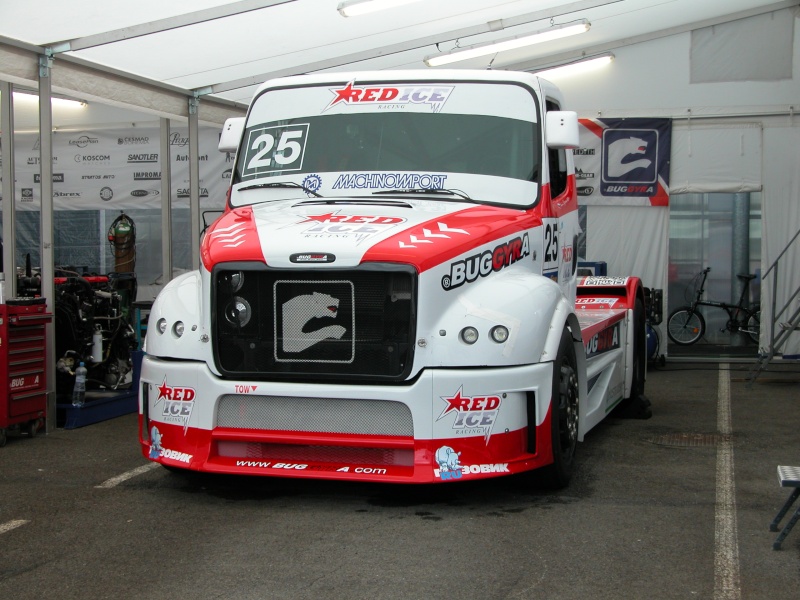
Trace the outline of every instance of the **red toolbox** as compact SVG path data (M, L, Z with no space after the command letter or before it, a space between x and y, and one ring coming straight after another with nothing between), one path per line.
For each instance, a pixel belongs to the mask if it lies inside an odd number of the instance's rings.
M8 430L19 428L33 436L42 425L46 416L47 406L46 340L45 327L52 319L52 314L46 312L45 300L41 298L31 299L9 299L7 304L0 304L0 387L0 447L5 446Z

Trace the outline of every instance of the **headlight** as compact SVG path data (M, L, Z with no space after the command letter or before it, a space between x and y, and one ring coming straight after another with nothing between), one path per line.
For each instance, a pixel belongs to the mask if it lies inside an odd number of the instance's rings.
M166 331L167 327L167 322L165 318L160 318L157 322L157 329L160 334L162 334Z
M509 330L504 326L500 325L492 328L490 334L491 339L497 343L504 343L508 339L509 335Z
M180 338L184 334L185 328L184 324L182 321L178 321L174 324L173 329L173 333L176 337Z
M460 335L463 342L470 345L474 344L478 339L479 335L477 329L474 327L468 326L461 330Z
M237 271L233 272L226 272L220 276L220 282L222 289L229 293L234 293L238 291L242 288L244 281L244 273L241 271Z
M252 310L248 301L241 297L235 296L225 309L225 317L229 324L237 328L246 326L249 322L252 316Z

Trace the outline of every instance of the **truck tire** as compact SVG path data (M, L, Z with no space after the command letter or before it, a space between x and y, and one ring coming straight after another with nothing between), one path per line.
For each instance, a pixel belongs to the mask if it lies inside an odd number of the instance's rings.
M558 489L568 486L572 475L578 436L579 392L575 346L569 330L565 328L562 334L557 357L554 366L551 413L551 437L554 462L543 469L544 482L549 488Z

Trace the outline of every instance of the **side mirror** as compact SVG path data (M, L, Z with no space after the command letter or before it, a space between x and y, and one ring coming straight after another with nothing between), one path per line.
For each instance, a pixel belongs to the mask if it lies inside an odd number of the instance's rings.
M577 113L572 111L548 111L545 116L545 138L547 147L557 149L572 149L580 147Z
M239 117L237 118L230 118L225 121L221 133L217 149L221 152L235 153L241 140L245 125L245 117Z

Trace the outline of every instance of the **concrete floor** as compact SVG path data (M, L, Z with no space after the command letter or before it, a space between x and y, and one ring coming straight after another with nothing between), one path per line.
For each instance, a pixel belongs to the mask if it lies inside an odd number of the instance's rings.
M774 366L749 387L745 379L749 365L670 362L648 374L647 391L654 413L650 420L609 419L593 430L579 447L577 473L571 485L562 491L523 490L515 478L416 487L236 477L179 476L146 462L138 452L135 415L32 439L14 434L0 451L0 598L205 598L302 599L306 598L547 599L791 598L800 590L800 524L776 552L768 525L790 491L777 485L776 465L800 465L800 370Z

